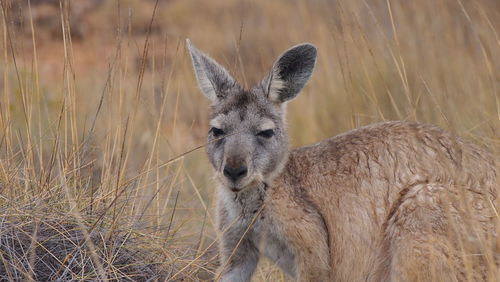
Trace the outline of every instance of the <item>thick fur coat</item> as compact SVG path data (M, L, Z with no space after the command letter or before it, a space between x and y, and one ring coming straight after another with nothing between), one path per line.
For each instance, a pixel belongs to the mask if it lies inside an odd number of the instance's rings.
M309 146L289 150L284 115L285 103L297 95L310 77L316 58L316 49L310 43L295 46L279 57L268 76L251 90L245 90L219 65L187 42L200 88L212 102L212 117L207 146L207 152L219 184L217 204L217 221L220 240L221 265L217 278L223 281L249 281L261 256L267 257L297 281L436 281L495 280L498 274L499 245L498 240L498 162L492 154L434 126L400 121L379 123L359 128Z

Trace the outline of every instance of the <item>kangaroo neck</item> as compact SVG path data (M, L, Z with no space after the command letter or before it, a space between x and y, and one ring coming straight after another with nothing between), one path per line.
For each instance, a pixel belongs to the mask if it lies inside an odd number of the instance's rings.
M232 198L233 204L237 206L240 211L242 216L251 216L255 214L262 208L267 192L268 188L268 184L261 182L254 186L248 187L241 191L237 192L232 192Z

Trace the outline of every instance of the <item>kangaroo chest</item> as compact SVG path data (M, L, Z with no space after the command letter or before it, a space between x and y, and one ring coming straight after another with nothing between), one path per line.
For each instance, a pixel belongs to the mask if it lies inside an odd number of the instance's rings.
M260 221L256 231L259 232L258 241L254 243L258 246L259 252L264 256L270 259L286 273L292 277L295 277L295 263L296 265L295 257L291 249L289 248L290 244L287 243L287 239L279 227L281 223L276 221L271 218L267 218L264 214L264 218Z
M235 197L230 200L231 204L226 206L231 206L229 215L228 222L240 221L233 226L238 226L240 236L246 236L258 250L261 256L266 257L278 266L286 273L292 277L295 277L296 260L288 242L286 236L282 230L283 223L273 216L269 209L263 206L265 195L258 196L254 195L244 195L244 198Z

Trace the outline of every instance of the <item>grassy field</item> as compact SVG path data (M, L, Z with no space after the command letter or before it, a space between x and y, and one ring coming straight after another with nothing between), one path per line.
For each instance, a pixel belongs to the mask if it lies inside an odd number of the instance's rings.
M250 87L265 76L278 54L294 44L309 41L318 47L318 63L311 80L300 96L288 106L288 120L293 146L308 144L359 126L379 121L401 119L432 123L488 148L500 156L500 0L422 0L418 1L374 0L275 0L210 1L174 0L13 1L1 0L0 39L0 272L1 278L26 280L71 279L145 279L200 280L210 279L216 266L213 202L214 187L203 147L208 126L208 102L197 88L184 42L186 38L223 64L243 85ZM286 277L264 261L257 270L256 281L277 281Z

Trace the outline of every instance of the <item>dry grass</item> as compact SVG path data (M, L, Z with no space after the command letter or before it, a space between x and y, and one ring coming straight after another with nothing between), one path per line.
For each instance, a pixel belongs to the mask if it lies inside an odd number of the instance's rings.
M490 148L496 155L500 155L500 2L493 0L433 0L411 1L382 0L326 1L285 0L207 1L183 0L158 1L108 0L89 8L79 8L75 1L52 1L56 5L15 5L16 1L2 0L0 44L0 253L2 278L43 280L47 278L96 279L209 279L215 267L212 203L214 189L210 178L211 172L201 146L207 129L208 103L197 90L184 43L187 37L222 63L246 86L258 82L269 69L276 56L291 45L305 41L315 44L319 50L319 59L315 73L302 95L290 104L288 117L294 146L310 143L362 125L382 120L405 119L433 123ZM284 280L283 274L264 262L257 271L256 280Z

